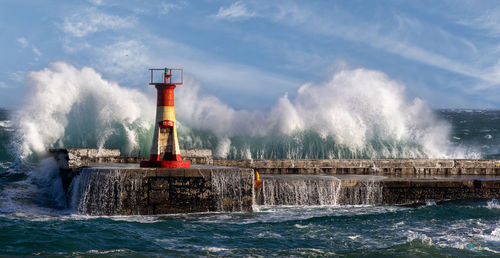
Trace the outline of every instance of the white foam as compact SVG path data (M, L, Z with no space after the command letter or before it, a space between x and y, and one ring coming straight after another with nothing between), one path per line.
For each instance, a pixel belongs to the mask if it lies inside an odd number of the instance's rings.
M231 250L227 248L215 247L203 247L202 250L203 250L211 252L219 252Z
M487 208L490 209L500 209L500 204L497 199L493 199L487 202Z
M9 120L3 120L1 121L0 122L0 128L4 131L12 132L15 130L12 127L12 122Z
M500 226L497 226L490 234L486 233L481 234L480 236L485 240L491 242L495 242L496 244L500 244Z
M102 250L98 250L92 249L85 252L72 252L68 253L64 252L53 252L49 253L45 252L38 252L33 254L36 256L68 256L75 257L88 256L89 254L94 255L101 255L103 254L108 255L112 254L111 255L115 254L118 255L134 253L132 250L128 249L120 249Z
M78 69L61 61L53 64L48 68L29 74L31 88L20 110L14 113L14 125L16 129L19 156L24 157L33 152L40 153L55 145L62 146L67 142L71 145L95 142L101 147L106 143L110 136L121 133L115 128L122 128L126 131L127 149L137 148L137 136L130 132L132 127L147 129L151 126L154 115L154 102L137 90L121 87L117 84L103 79L96 71L91 68L86 67ZM66 130L70 124L73 124L71 135Z
M128 249L113 249L111 250L89 250L85 253L92 254L120 254L129 253L132 251Z
M58 174L59 170L57 164L53 158L47 158L40 161L37 167L29 171L25 171L21 169L8 168L7 173L12 173L27 174L26 178L5 185L0 193L0 212L5 213L14 214L18 216L28 217L32 216L34 221L39 219L46 220L45 216L54 216L61 213L51 208L39 206L39 203L49 201L54 208L63 208L65 205L65 198L62 186L61 179Z
M407 241L410 242L416 239L417 239L421 240L424 244L429 245L433 245L433 243L432 239L425 234L417 232L414 232L410 230L410 234L407 237Z
M310 227L310 225L306 225L294 224L295 227L301 229Z
M436 201L434 200L426 200L425 205L428 206L435 206L436 205Z
M254 110L235 110L213 96L202 93L201 85L188 76L184 86L176 89L176 111L182 126L211 131L219 138L215 153L219 157L226 157L234 147L230 137L237 135L257 137L278 133L290 136L303 131L314 131L324 138L331 137L337 143L354 153L362 151L370 156L401 157L408 158L426 156L436 158L478 157L476 152L470 152L454 147L449 141L450 125L436 117L426 103L418 98L411 100L407 99L404 85L389 78L382 72L364 69L344 70L337 71L328 82L318 84L306 83L298 89L293 99L285 93L268 111ZM14 117L19 155L24 157L33 152L44 152L48 147L72 145L76 147L92 147L91 142L102 148L113 136L120 135L123 139L121 149L130 152L140 147L141 134L149 134L155 112L154 97L147 97L140 92L103 79L94 69L87 67L80 69L63 62L58 62L45 69L30 73L31 89L20 111L15 112ZM238 151L246 158L259 158L266 153L261 152L253 156L247 145ZM398 145L408 146L413 144L421 147L399 149ZM188 142L201 142L195 137L187 137ZM327 153L333 157L341 154ZM381 145L372 143L388 142Z
M461 149L452 146L448 139L451 126L446 122L437 118L425 102L419 99L408 100L405 95L405 86L389 78L381 72L364 69L342 70L333 75L331 80L321 84L308 83L301 86L292 100L285 93L268 112L256 110L235 110L212 96L203 94L200 85L191 79L186 80L185 87L179 88L178 93L180 100L176 105L178 116L190 126L214 132L221 140L216 154L224 158L228 153L230 142L227 138L237 135L253 137L268 135L276 132L287 135L292 135L298 131L313 130L323 137L332 137L337 143L347 147L352 152L364 150L374 156L382 154L387 157L398 156L396 148L388 146L381 150L370 145L372 141L382 142L384 141L405 144L416 144L422 146L423 150L416 148L404 150L398 154L409 158L422 156L421 151L428 157L440 158L477 156L474 152L469 153Z
M12 124L10 120L0 120L0 127L7 128L13 127L12 126Z
M12 162L0 162L0 169L5 169L9 167L11 163Z

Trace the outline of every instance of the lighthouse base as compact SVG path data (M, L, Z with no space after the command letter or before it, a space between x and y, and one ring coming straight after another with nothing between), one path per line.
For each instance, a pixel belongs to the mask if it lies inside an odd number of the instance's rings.
M161 167L166 168L190 168L191 163L189 160L173 161L162 160L160 161L152 160L148 160L146 161L141 161L140 163L140 167L145 168L157 168Z

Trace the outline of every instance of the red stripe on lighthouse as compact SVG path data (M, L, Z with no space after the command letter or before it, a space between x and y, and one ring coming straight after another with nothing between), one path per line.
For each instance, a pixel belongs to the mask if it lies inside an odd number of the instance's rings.
M174 106L174 90L176 86L172 85L165 86L163 85L158 85L156 86L157 90L157 106Z

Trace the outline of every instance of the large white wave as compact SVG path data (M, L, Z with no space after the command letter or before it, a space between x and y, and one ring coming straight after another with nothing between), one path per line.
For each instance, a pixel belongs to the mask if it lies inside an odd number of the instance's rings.
M381 72L363 69L346 69L336 72L328 82L320 84L309 83L301 86L291 99L286 92L268 111L256 110L235 110L217 98L203 93L201 85L192 78L187 77L184 85L176 89L176 111L181 127L180 134L185 146L208 147L213 148L218 156L227 157L236 149L243 156L249 158L262 157L408 157L466 157L465 153L449 142L450 125L436 117L426 103L418 98L410 100L406 97L404 85L389 78ZM140 148L145 152L149 151L152 122L154 118L155 98L137 90L123 87L104 79L94 69L86 67L79 69L66 63L58 62L43 70L30 73L30 92L13 120L17 129L20 153L25 156L33 152L42 152L53 146L94 147L89 145L118 147L129 153ZM331 145L320 155L301 155L303 151L315 152L315 148L307 148L311 143L304 137L304 131L319 136L319 145ZM281 141L283 155L270 155L266 149L266 139L274 140L276 135L294 142ZM201 130L215 137L215 144L207 146L206 134L197 134L192 130ZM295 150L290 149L293 144L302 146Z
M410 100L406 97L404 85L387 77L383 72L361 69L345 70L336 72L329 81L321 84L303 84L292 99L285 93L268 112L245 110L236 110L228 106L215 97L202 94L200 85L192 81L188 81L188 86L178 89L180 99L177 103L178 116L191 127L210 130L220 137L218 155L224 157L228 154L231 144L230 137L237 136L261 137L272 134L281 134L295 136L304 131L316 132L323 140L331 137L336 145L347 149L352 153L363 153L371 157L456 157L465 157L465 151L452 146L449 140L451 126L446 122L437 118L425 102L417 98ZM309 144L301 140L298 144ZM328 155L336 157L340 155Z
M122 149L130 151L138 147L138 131L149 129L154 116L154 104L142 93L133 89L121 87L116 83L105 80L94 69L86 67L78 69L71 65L61 62L53 63L49 68L29 73L29 89L21 109L16 112L13 121L16 127L19 155L26 156L33 152L41 153L54 146L77 145L96 145L101 148L114 135L120 134L124 137Z

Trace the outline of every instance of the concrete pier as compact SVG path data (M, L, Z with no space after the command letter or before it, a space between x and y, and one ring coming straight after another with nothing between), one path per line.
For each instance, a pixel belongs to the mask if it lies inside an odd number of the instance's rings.
M259 205L388 205L423 204L429 202L436 202L461 199L482 198L500 198L500 176L437 176L401 177L358 175L342 175L330 176L308 175L277 175L265 174L261 176L264 187L255 191L255 202Z
M450 175L500 175L500 160L442 159L314 159L294 160L290 159L276 160L229 160L220 159L212 161L215 166L229 166L251 168L262 174L311 174L334 175L356 174L361 175L379 175L402 176Z
M74 209L83 214L94 215L145 215L179 213L202 212L247 212L252 211L253 197L253 170L249 169L229 168L211 168L201 167L168 169L162 168L115 167L105 166L101 167L82 168L68 188L68 195Z
M410 204L474 198L500 198L500 160L423 159L382 159L372 160L356 159L324 160L230 160L212 159L210 150L182 150L184 159L190 159L192 164L205 164L188 169L154 168L139 168L138 163L142 158L121 157L118 150L74 149L53 149L52 154L60 165L61 176L68 200L75 209L82 214L99 215L159 214L216 211L228 212L241 211L252 211L252 205L353 205L361 204L380 205ZM262 188L254 188L254 174L257 170L261 174Z

